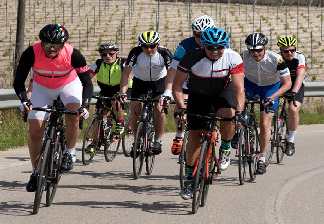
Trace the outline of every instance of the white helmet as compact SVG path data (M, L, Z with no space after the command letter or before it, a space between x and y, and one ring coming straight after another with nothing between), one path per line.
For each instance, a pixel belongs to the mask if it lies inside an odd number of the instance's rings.
M208 28L213 27L214 27L214 21L210 16L204 15L202 16L200 16L194 19L192 23L192 30L198 32L202 32Z

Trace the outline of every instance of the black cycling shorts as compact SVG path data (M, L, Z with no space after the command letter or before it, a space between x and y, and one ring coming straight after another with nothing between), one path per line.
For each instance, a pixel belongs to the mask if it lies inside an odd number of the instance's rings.
M302 85L299 90L296 94L295 97L295 101L297 101L301 103L302 104L304 100L304 85ZM288 100L289 104L291 101L292 100ZM292 90L290 88L290 90L288 92Z
M218 97L214 97L203 95L193 93L189 93L187 110L188 114L187 118L188 120L188 128L191 130L203 130L208 128L208 121L198 118L194 116L190 116L190 114L198 114L202 115L206 114L215 113L221 108L236 108L236 103L234 96L234 92L231 86L225 88Z
M97 82L100 89L100 91L99 95L101 96L108 97L112 97L120 91L120 85L112 86L107 85L99 82ZM102 107L102 103L99 99L96 104L96 108ZM111 103L110 101L106 101L105 104L107 107L111 107Z
M156 81L143 81L135 77L133 79L133 83L132 87L131 96L133 98L140 98L147 94L149 90L151 90L154 98L163 94L165 89L165 77L160 79Z

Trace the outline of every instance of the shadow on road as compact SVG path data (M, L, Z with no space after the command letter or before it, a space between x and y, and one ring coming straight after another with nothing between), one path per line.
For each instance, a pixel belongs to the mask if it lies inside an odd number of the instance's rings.
M22 156L18 157L12 156L8 156L3 158L12 160L25 161L30 161L30 158L28 157L20 157Z
M88 201L81 201L77 202L65 202L55 203L55 205L74 206L85 206L91 208L132 208L139 209L146 212L159 214L176 215L186 215L191 214L191 203L187 202L183 203L178 203L174 201L162 201L150 203L142 203L138 201L128 201L112 202L106 201L108 202Z
M69 172L68 175L75 175L88 176L93 178L102 179L114 180L127 179L132 179L133 176L132 176L130 172L116 171L97 172L91 171L90 170L76 171L73 170Z
M6 181L0 181L0 190L5 191L17 191L17 188L24 188L26 184L27 183L22 183L19 181L10 181L12 182Z
M19 201L10 201L6 202L0 202L0 215L15 216L27 216L31 215L32 209L32 204L25 204Z

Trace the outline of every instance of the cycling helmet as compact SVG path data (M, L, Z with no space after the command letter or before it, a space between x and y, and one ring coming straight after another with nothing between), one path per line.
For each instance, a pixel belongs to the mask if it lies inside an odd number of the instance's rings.
M202 32L208 28L213 27L214 27L214 22L212 18L206 15L202 15L204 16L197 17L197 18L193 20L192 25L192 30L198 32Z
M264 48L264 46L268 43L268 39L264 34L257 32L248 35L245 41L245 45L246 44L248 49L260 49Z
M160 37L158 32L154 31L147 31L142 33L141 33L138 38L139 44L140 46L145 45L158 44L160 41Z
M296 47L297 43L297 40L295 36L287 35L288 36L283 35L279 37L277 42L277 46L280 48L285 47L289 47L291 46Z
M40 30L39 37L42 42L56 44L60 44L64 43L68 40L69 36L68 32L62 25L58 24L48 24Z
M109 43L102 43L99 47L98 51L101 53L109 50L118 51L119 51L119 49L118 45L115 44L111 42L107 42Z
M224 30L220 28L212 27L211 28L207 28L206 30L202 32L202 34L200 38L201 44L204 46L216 46L214 45L221 46L228 48L229 46L229 34Z

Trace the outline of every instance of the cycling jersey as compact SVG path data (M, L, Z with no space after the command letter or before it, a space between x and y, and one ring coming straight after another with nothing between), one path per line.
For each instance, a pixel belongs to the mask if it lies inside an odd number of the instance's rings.
M25 80L26 80L30 70L34 65L37 59L34 50L33 46L30 46L23 52L18 65L16 72L13 86L17 95L22 101L27 100L27 97L25 87ZM93 89L91 79L89 74L91 73L88 66L87 67L86 61L82 54L77 49L73 49L72 52L70 50L71 55L66 57L64 63L66 64L62 65L66 68L70 64L78 75L83 86L83 100L91 98ZM48 77L42 77L48 80L48 82L53 83L58 82L58 80L66 78L66 76L60 78ZM48 60L47 63L53 63L54 61ZM46 72L47 67L44 65ZM40 68L36 66L36 70ZM38 82L36 83L43 84Z
M185 55L185 56L180 62L177 69L181 71L189 74L189 94L193 93L211 96L219 95L224 88L226 87L230 80L230 75L243 74L244 70L243 62L241 56L236 52L229 48L224 50L222 57L215 61L211 61L207 57L204 49L197 49L192 51Z
M166 76L168 67L171 63L172 55L169 50L163 47L158 47L158 49L154 55L148 55L144 53L142 48L138 46L132 49L129 54L125 64L132 67L133 76L143 81L156 81Z
M110 64L104 63L102 59L98 59L92 69L94 69L97 75L96 74L97 81L103 84L111 86L115 86L120 84L121 77L123 68L123 63L121 58L118 58L114 63Z
M182 58L184 57L186 53L190 52L192 50L201 48L196 42L194 37L190 37L181 41L177 47L175 51L174 56L170 65L171 68L176 69L177 69L177 67Z
M291 77L292 82L294 83L297 77L297 70L306 67L306 61L305 56L300 52L298 51L294 53L294 57L291 61L285 60L285 62L289 69Z
M280 55L274 52L266 50L264 57L261 61L257 62L250 54L248 50L243 51L243 60L245 73L245 77L251 82L259 86L267 86L272 85L280 81L280 78L283 77L289 76L290 74L289 70L286 64Z

